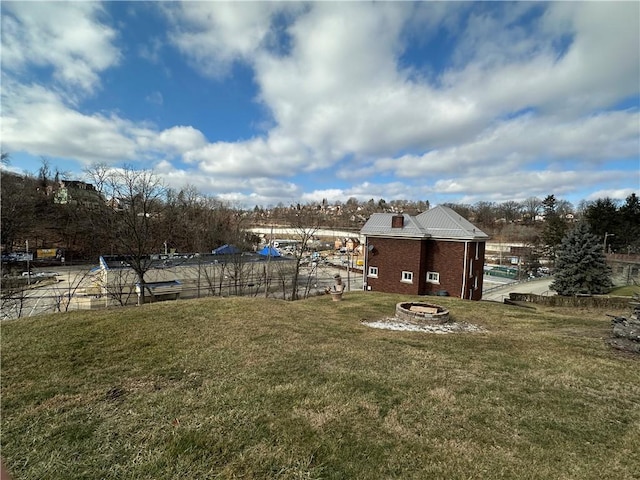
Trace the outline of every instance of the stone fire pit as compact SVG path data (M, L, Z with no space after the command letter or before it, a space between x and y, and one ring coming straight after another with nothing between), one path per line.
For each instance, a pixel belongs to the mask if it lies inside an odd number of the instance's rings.
M443 307L435 304L416 302L401 302L396 305L396 318L401 321L412 323L435 325L449 323L449 311Z
M392 318L386 318L376 321L362 321L363 325L373 328L390 330L407 331L426 333L442 334L455 333L483 333L487 331L484 328L464 322L455 322L450 319L448 310L441 306L429 303L419 302L401 302L396 305L396 315Z

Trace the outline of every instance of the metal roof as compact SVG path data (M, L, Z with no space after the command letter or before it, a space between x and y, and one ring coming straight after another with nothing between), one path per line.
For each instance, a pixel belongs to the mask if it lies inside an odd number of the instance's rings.
M392 228L392 218L398 214L392 213L374 213L364 225L360 232L364 236L387 236L411 238L424 238L430 236L421 225L415 220L417 219L407 214L403 214L404 220L402 228Z
M485 239L489 236L476 227L470 222L450 208L443 206L439 206L422 213L416 217L417 221L435 238L470 239Z
M366 236L376 236L412 238L457 239L463 240L478 239L487 239L488 235L483 232L450 208L442 206L437 206L415 217L403 213L404 225L401 229L391 227L393 213L374 213L362 228L360 233Z

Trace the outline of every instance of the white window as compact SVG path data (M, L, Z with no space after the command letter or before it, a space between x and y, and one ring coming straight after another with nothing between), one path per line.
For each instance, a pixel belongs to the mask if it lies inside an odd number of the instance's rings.
M378 267L372 266L370 266L368 272L368 276L377 278L378 276Z
M413 272L407 271L403 271L402 273L401 282L408 283L412 283L413 281Z
M427 282L437 284L439 284L439 273L437 272L427 272L427 276L426 278Z

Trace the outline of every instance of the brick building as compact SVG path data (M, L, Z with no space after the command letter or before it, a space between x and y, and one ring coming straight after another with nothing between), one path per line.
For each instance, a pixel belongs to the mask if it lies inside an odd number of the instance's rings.
M369 290L412 295L445 294L471 300L480 300L482 296L485 244L488 236L450 208L438 206L414 217L406 214L378 213L371 216L360 232L366 238L365 249L365 288Z

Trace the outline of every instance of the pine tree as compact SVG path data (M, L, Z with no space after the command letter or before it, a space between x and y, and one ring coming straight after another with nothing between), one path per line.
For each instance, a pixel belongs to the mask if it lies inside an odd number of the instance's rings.
M567 224L563 217L558 213L557 202L554 195L549 195L543 200L542 204L544 211L545 225L542 234L542 238L545 248L545 253L555 265L555 260L558 249L567 231Z
M593 294L606 294L612 286L610 269L606 263L602 244L597 236L591 233L586 223L580 223L565 236L558 251L556 265L555 280L549 287L560 295Z

